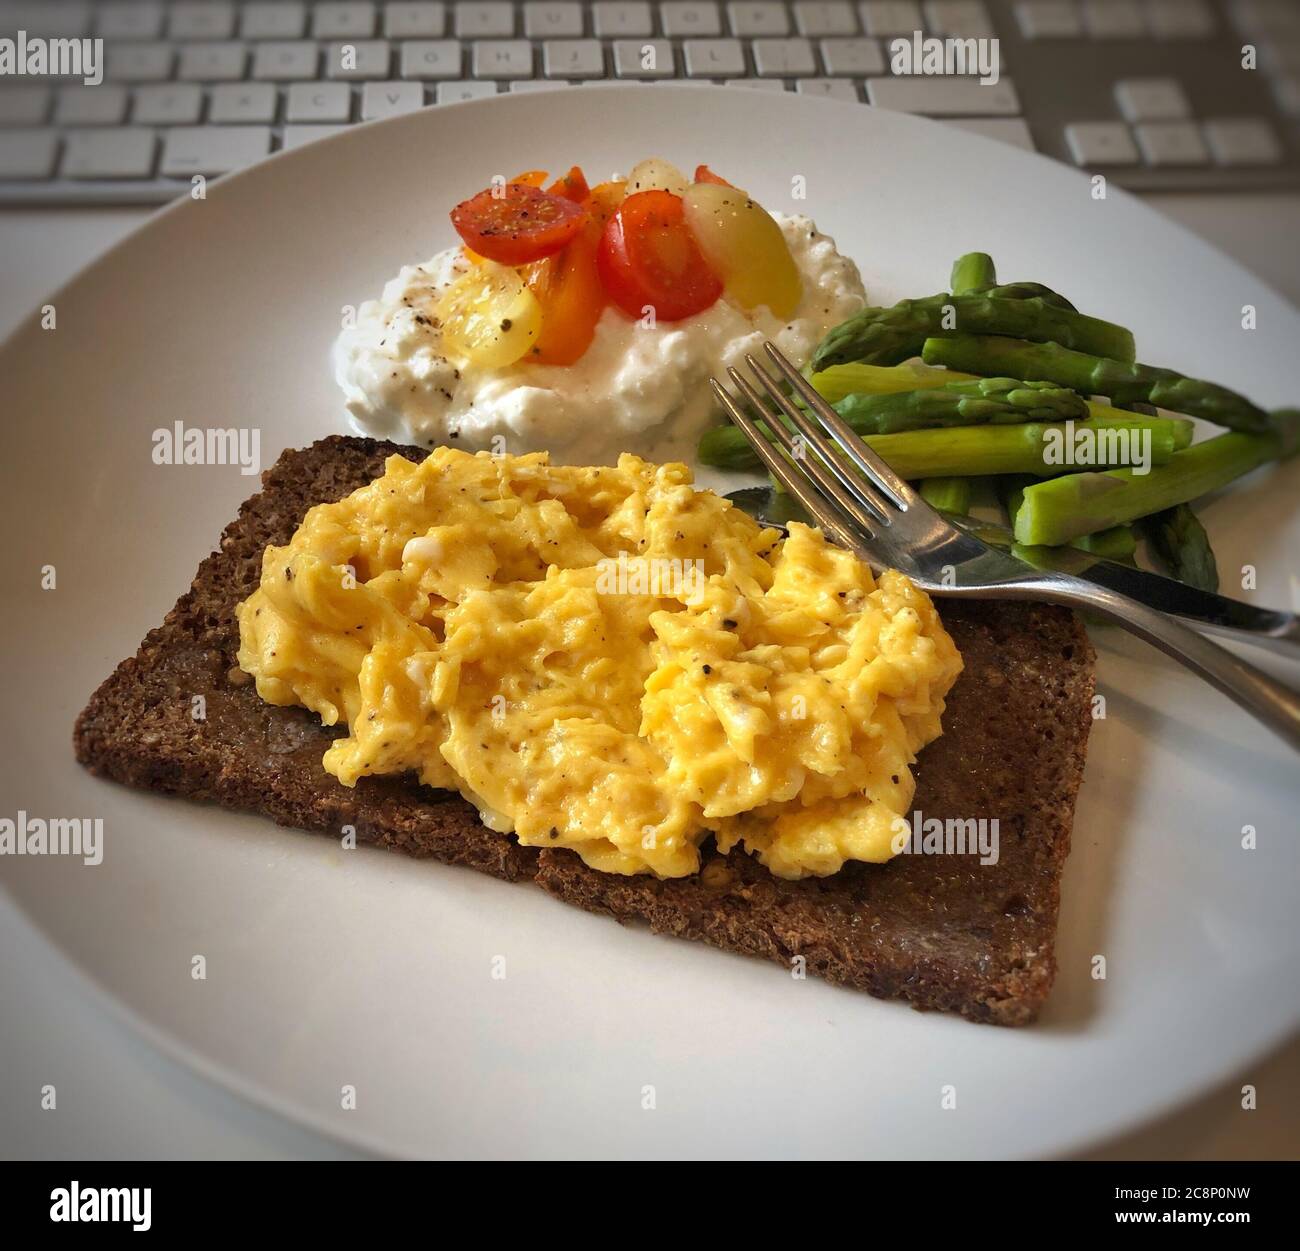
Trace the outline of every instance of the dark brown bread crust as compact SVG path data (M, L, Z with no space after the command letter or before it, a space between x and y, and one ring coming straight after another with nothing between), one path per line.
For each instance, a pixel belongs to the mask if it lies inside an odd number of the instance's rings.
M424 452L374 440L335 437L281 456L164 622L97 690L75 725L76 757L93 772L124 783L269 815L282 824L335 834L352 825L359 840L471 867L508 880L532 879L549 894L584 908L787 965L802 955L808 972L919 1007L956 1011L973 1020L1017 1025L1033 1020L1052 985L1059 884L1091 724L1092 650L1076 617L1045 605L943 603L943 617L967 664L944 714L945 734L920 757L915 808L929 818L998 818L1001 859L983 867L974 856L902 855L886 866L852 864L833 878L782 882L743 852L709 853L701 876L667 881L599 874L566 850L538 852L485 828L462 799L422 788L410 777L364 779L350 791L324 772L320 758L332 734L304 710L266 706L234 664L239 635L232 608L256 588L264 546L287 542L310 505L341 498L381 472L385 458L396 451L418 461ZM191 715L195 695L205 699L204 719Z

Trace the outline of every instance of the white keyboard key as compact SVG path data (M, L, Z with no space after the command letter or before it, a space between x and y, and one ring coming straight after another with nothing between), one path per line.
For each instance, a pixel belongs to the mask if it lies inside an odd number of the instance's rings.
M0 126L25 126L39 125L48 115L52 93L49 85L39 84L0 88Z
M740 41L735 39L718 38L710 39L686 40L683 45L685 58L686 72L690 77L741 77L746 71L745 55Z
M1071 154L1076 163L1082 166L1131 165L1139 163L1140 156L1128 127L1122 122L1103 121L1074 123L1067 126L1065 132Z
M95 34L107 40L149 40L158 37L163 30L164 6L159 0L136 0L132 2L100 5Z
M794 7L796 25L800 34L811 37L851 35L857 33L858 28L852 4L844 0L833 2L825 0L798 0Z
M664 34L668 36L695 37L708 37L722 35L722 24L720 10L716 3L679 2L674 0L660 5L660 14Z
M263 42L254 46L252 77L259 80L296 81L316 79L319 60L317 45L312 41Z
M1146 18L1152 34L1157 38L1206 38L1214 33L1215 21L1213 12L1206 0L1146 0Z
M992 37L995 33L986 7L982 0L929 0L925 9L932 31L938 35L968 38Z
M288 125L284 128L283 145L285 150L291 150L345 131L349 127L342 125Z
M1191 116L1190 103L1180 84L1174 79L1147 78L1123 80L1115 85L1115 95L1121 111L1127 120L1134 123L1147 121L1178 120Z
M1282 149L1273 128L1264 119L1235 118L1209 120L1204 123L1204 133L1213 157L1218 164L1228 166L1278 164L1282 159Z
M109 80L126 82L163 81L170 77L175 55L173 45L162 42L136 42L106 45L105 56L106 63L105 76Z
M601 37L614 38L619 37L626 38L647 37L653 34L653 17L650 3L617 0L612 3L599 2L592 5L594 34Z
M338 40L367 39L375 33L376 4L357 0L349 0L343 3L317 3L312 6L312 34L319 39L334 39Z
M446 18L444 3L389 3L384 6L384 34L390 38L429 38L442 36L445 30Z
M1291 75L1275 79L1273 85L1275 97L1279 108L1283 113L1293 117L1300 117L1300 76Z
M860 101L857 89L854 84L844 79L822 78L802 78L796 81L796 91L800 93L856 102Z
M1154 166L1203 165L1209 162L1209 152L1199 129L1192 122L1149 122L1136 127L1138 143L1147 162Z
M783 92L786 88L781 79L738 78L725 80L725 85L729 87L735 87L764 90L774 92Z
M474 0L459 0L454 6L456 22L456 34L463 38L484 38L507 37L514 35L514 10L512 4L500 2L478 2Z
M920 3L916 0L867 0L858 6L864 29L867 34L880 37L906 35L925 30Z
M517 80L510 82L508 86L510 93L516 94L567 88L570 84L562 80L532 79L530 80Z
M756 39L752 44L756 72L762 77L792 77L813 75L816 71L816 63L811 44L808 40L797 38L782 39Z
M351 90L346 83L297 82L290 85L287 92L286 119L290 122L321 123L346 122L351 119Z
M497 84L493 82L479 81L459 81L457 82L441 82L437 85L436 96L438 104L457 103L497 95Z
M1004 76L997 84L983 85L977 79L935 78L908 77L904 78L873 78L866 83L870 103L875 106L905 112L941 116L993 116L1018 114L1021 110L1013 82Z
M633 40L629 41L615 41L613 45L615 70L620 78L646 78L671 77L674 71L674 60L671 44L663 40Z
M462 44L453 40L413 41L401 43L401 77L411 79L458 79L462 72Z
M152 173L157 137L152 129L129 127L122 128L68 131L64 137L64 153L60 168L62 177L78 180L148 177Z
M532 44L525 40L488 40L476 42L472 50L472 72L475 77L504 79L527 78L533 75Z
M1076 37L1083 33L1082 15L1074 0L1022 0L1016 7L1016 15L1022 33L1026 39Z
M727 7L732 34L749 37L782 36L790 32L785 4L773 2L752 3L729 3Z
M134 123L144 125L185 125L197 123L201 115L203 98L202 88L196 84L167 83L144 85L135 89L132 119Z
M213 87L209 111L209 122L223 124L243 124L268 123L275 120L277 105L277 92L273 85L265 83L228 83Z
M91 5L88 0L21 0L17 3L12 0L6 0L0 7L0 34L10 38L18 29L26 30L29 35L76 37L87 34L90 22Z
M1032 152L1036 150L1028 125L1020 118L966 118L946 120L944 124L952 126L967 132L976 134Z
M584 31L582 5L566 0L556 0L556 2L541 2L527 3L523 6L524 32L527 37L535 39L564 39L581 37Z
M327 77L331 79L358 80L386 79L389 71L391 59L391 50L387 41L375 40L358 40L350 42L331 44L327 46L325 64Z
M1143 13L1137 0L1084 0L1082 7L1083 22L1088 35L1094 38L1137 39L1145 35L1146 27Z
M375 120L416 111L424 106L424 89L422 83L406 81L400 82L371 82L364 85L362 93L361 116L363 121Z
M57 133L47 129L0 129L0 181L20 179L41 179L49 177L53 171L57 150Z
M249 3L244 5L241 11L240 35L247 39L299 39L306 31L306 6L302 3L275 2L271 3Z
M54 119L56 123L69 126L119 125L125 118L128 100L126 86L104 83L94 87L79 85L61 88L58 93Z
M865 76L885 73L885 60L879 41L867 38L846 38L842 39L826 39L821 41L822 60L827 74L833 76Z
M551 78L586 78L601 77L604 72L604 59L602 46L598 40L590 39L548 40L543 46L543 57L544 73Z
M201 0L201 2L171 4L168 32L173 40L228 39L234 33L235 17L234 5L220 0Z
M181 45L177 75L181 80L198 81L229 81L242 79L247 58L247 49L243 44L234 42L213 42Z
M1293 38L1300 37L1300 7L1291 0L1236 0L1233 9L1233 14L1242 30L1248 34Z
M250 165L268 154L271 147L271 130L263 126L206 126L180 127L167 132L160 172L167 177L189 177L193 175L217 176Z

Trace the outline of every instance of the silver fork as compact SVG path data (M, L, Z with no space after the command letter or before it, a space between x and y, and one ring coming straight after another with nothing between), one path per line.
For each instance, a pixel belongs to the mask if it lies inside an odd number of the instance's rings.
M752 354L745 357L759 387L733 367L727 371L738 391L762 418L783 452L766 439L755 421L717 379L710 380L717 398L775 478L795 497L828 537L875 568L890 567L907 574L919 587L939 597L1046 601L1089 610L1120 625L1175 658L1225 693L1300 752L1300 695L1175 619L1111 590L1064 573L1036 569L1008 553L991 547L942 518L859 437L771 342L764 350L779 372L775 377ZM798 394L819 426L781 390L783 378ZM792 422L799 435L791 432L766 401Z

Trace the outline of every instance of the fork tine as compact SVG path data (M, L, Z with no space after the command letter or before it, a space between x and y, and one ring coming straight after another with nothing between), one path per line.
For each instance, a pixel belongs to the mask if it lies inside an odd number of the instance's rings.
M863 529L869 537L874 537L874 531L882 519L866 511L855 493L841 486L817 457L808 457L804 449L797 447L793 436L762 401L759 394L743 375L733 367L728 369L729 376L747 400L764 415L773 440L781 444L796 463L796 469L801 469L816 482L826 496ZM834 457L827 444L825 451L819 451L820 457L829 463ZM755 366L757 374L766 378L768 388L777 385L764 371ZM764 433L759 429L760 438Z
M805 476L791 465L763 436L755 423L716 378L710 378L710 384L719 402L730 418L743 432L756 453L771 473L798 501L834 542L850 550L866 563L873 563L860 534L843 523L824 497L815 490Z
M876 487L886 494L901 511L922 504L919 495L876 454L843 420L781 352L770 341L763 345L768 355L805 401L810 409L839 445Z
M797 428L805 441L835 476L843 488L858 506L865 505L872 515L868 520L854 514L859 521L870 529L873 522L888 527L894 501L878 491L838 455L824 433L813 425L806 415L783 394L778 380L750 354L746 354L745 359L768 395ZM785 437L788 433L779 425L773 428L782 438L783 443L796 459L807 461L805 457L795 450L792 439ZM844 507L834 483L825 488ZM820 468L818 461L806 462L815 470Z

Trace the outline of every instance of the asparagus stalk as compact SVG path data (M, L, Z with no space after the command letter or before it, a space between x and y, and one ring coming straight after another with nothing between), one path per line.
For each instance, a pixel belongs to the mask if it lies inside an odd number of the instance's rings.
M1219 585L1217 566L1207 533L1190 506L1184 503L1155 514L1144 521L1143 530L1152 549L1174 578L1203 590L1217 592Z
M975 477L1008 473L1022 473L1042 477L1061 471L1047 461L1048 432L1054 428L1050 423L1028 423L1020 425L989 425L866 435L863 440L903 477L911 482L934 477ZM1151 459L1154 464L1166 464L1175 454L1172 432L1152 429ZM718 464L706 456L702 440L699 458L705 463ZM1125 459L1121 454L1113 458L1117 465ZM757 466L756 458L750 459L750 466ZM733 463L717 467L737 468ZM1087 427L1092 423L1082 422L1077 425Z
M930 506L940 511L961 515L965 515L969 512L973 490L974 478L948 476L922 479L918 491Z
M892 366L877 366L849 363L811 374L810 382L822 397L833 404L851 394L886 394L947 385L952 381L972 381L975 375L911 364Z
M1229 432L1183 450L1143 476L1126 469L1073 474L1028 486L1014 528L1018 544L1059 545L1079 537L1164 511L1218 489L1263 464L1292 452L1300 429L1300 413L1282 416L1263 434Z
M982 374L1048 381L1088 394L1104 394L1117 404L1146 403L1199 417L1232 429L1258 433L1268 428L1268 414L1234 391L1164 369L1121 361L1070 349L1060 343L1030 343L996 335L961 334L927 339L921 351L924 362Z
M925 469L923 460L915 477L946 476L979 476L985 474L1020 472L1043 477L1070 471L1070 465L1048 463L1044 458L1049 430L1053 454L1059 451L1063 428L1059 422L946 427L942 430L911 430L888 434L877 431L871 419L858 412L846 415L846 423L870 443L877 438L903 440L909 436L940 435L953 440L953 446L972 449L976 457L1010 457L1007 467L969 467ZM1073 423L1075 439L1081 431L1092 431L1101 466L1129 464L1105 438L1095 438L1095 432L1125 428L1135 433L1150 430L1152 463L1161 464L1185 443L1182 426L1191 424L1168 418L1141 418L1126 413L1116 417L1091 418ZM697 453L702 464L733 471L760 469L761 464L741 429L729 424L708 429L701 438ZM920 442L916 449L942 448L942 443ZM901 443L907 454L912 455L913 444ZM1026 461L1024 447L1033 447L1033 455ZM1029 430L1018 442L1014 431ZM944 465L952 462L946 451L942 457ZM1005 435L1000 441L991 437L996 431ZM1138 447L1137 438L1124 441Z
M980 252L972 252L959 257L952 267L950 279L951 294L959 295L986 290L997 283L995 263L988 254Z
M1132 333L1122 327L1051 305L1039 297L1023 299L999 299L980 294L954 295L944 293L918 300L906 300L888 308L866 308L827 333L812 357L814 371L851 361L882 365L897 364L920 353L927 338L949 334L1000 335L1056 344L1120 361L1133 361L1135 352ZM1021 376L1014 370L1006 370L1005 376Z
M1108 559L1119 560L1130 560L1136 552L1137 538L1130 526L1118 526L1080 539L1071 545ZM1025 489L1037 480L1031 477L1022 475L1009 476L997 479L997 492L1008 516L1008 525L1014 530L1016 518L1023 503Z
M1018 282L988 287L980 293L994 298L1011 299L1023 299L1036 298L1053 307L1072 312L1078 311L1070 301L1049 287L1033 282Z
M1070 390L1039 383L1024 383L1011 379L978 379L966 382L951 382L942 387L882 395L849 395L833 406L857 432L892 433L908 430L990 423L1002 424L1087 418L1087 404Z

